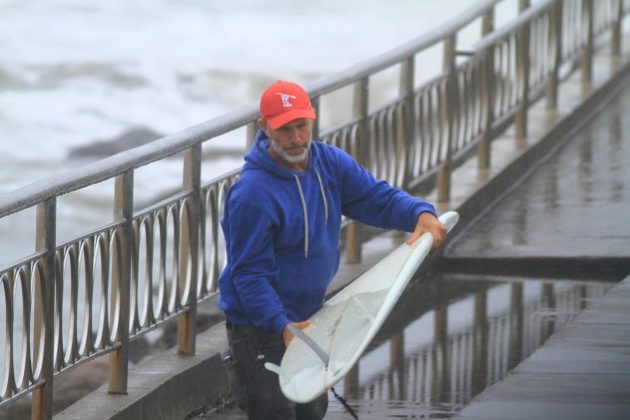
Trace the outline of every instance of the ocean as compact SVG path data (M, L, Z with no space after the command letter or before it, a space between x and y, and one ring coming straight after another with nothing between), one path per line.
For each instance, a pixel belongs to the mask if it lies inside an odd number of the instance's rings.
M2 0L0 30L0 144L3 164L0 170L0 192L7 192L34 181L77 166L69 156L73 149L93 142L114 138L133 127L143 127L164 136L255 101L263 87L278 78L305 82L314 80L380 54L431 29L474 2L458 0L436 2L425 0L323 0L308 2L284 0L167 1L111 0L106 2L58 0Z

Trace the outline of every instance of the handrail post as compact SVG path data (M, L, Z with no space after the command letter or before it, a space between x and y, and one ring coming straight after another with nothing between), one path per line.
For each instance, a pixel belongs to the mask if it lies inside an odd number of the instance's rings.
M400 96L403 100L404 105L403 110L399 115L402 120L399 125L402 132L398 135L397 160L398 164L402 166L403 173L401 179L401 187L407 190L411 179L411 175L410 170L413 166L407 157L407 151L411 149L412 145L416 141L415 128L415 107L414 94L415 56L412 55L401 63L400 82L399 86Z
M492 128L494 121L494 57L494 47L490 46L484 53L482 67L481 82L482 110L484 119L483 124L483 133L479 143L478 152L478 169L482 170L490 168L491 158L491 142ZM494 6L483 16L482 23L482 37L494 32Z
M491 151L492 129L494 121L494 48L491 46L485 51L482 64L481 88L483 120L483 132L479 144L477 153L478 157L478 169L482 170L489 169L491 162Z
M315 110L316 118L313 123L312 131L311 135L312 139L319 139L320 127L320 123L321 119L319 118L320 116L320 97L312 97L311 100L311 104Z
M119 347L109 354L109 394L127 394L129 349L130 302L131 259L133 236L133 195L134 173L132 168L115 178L114 213L114 220L123 222L117 241L116 259L112 276L112 296L115 301L113 305L112 312L118 311L118 324L116 328L117 333L115 339Z
M495 9L493 5L482 17L481 36L483 37L493 32L495 28Z
M247 124L246 135L247 136L246 141L246 148L248 149L253 145L254 139L255 136L258 130L258 125L256 120Z
M180 294L183 306L187 306L187 310L178 317L178 350L180 354L195 355L196 333L195 329L197 310L197 287L199 280L199 248L201 193L201 143L197 143L185 152L184 157L183 189L191 193L190 203L182 210L187 222L185 227L182 231L182 242L180 248Z
M515 127L517 139L524 139L527 135L527 119L529 104L529 86L530 64L530 22L526 22L517 35L517 45L516 49L517 61L517 85L519 88L518 97L520 100L520 105L515 115ZM519 0L519 9L522 11L528 8L530 4L529 0Z
M557 108L559 80L559 70L562 58L562 1L555 1L551 7L550 16L550 27L549 48L552 53L551 61L552 63L546 90L546 109L551 110Z
M367 167L368 160L369 138L368 118L369 80L367 77L355 83L354 93L353 114L355 118L360 119L359 127L356 140L352 147L351 151L355 159L361 164ZM346 262L352 264L361 262L361 225L357 222L353 222L348 227L346 233Z
M616 0L614 4L613 11L615 18L614 23L612 27L611 40L611 53L613 57L618 57L621 53L622 35L623 15L624 17L623 8L623 0Z
M56 265L56 197L52 197L37 205L36 214L36 251L45 251L43 270L43 275L40 279L40 287L42 299L35 302L35 310L41 315L36 317L35 333L39 336L42 321L44 325L44 343L37 346L36 354L39 358L39 352L43 351L43 362L40 380L43 380L43 385L33 391L31 416L32 420L51 420L53 412L54 358L54 298ZM43 307L37 307L40 303Z
M454 33L444 40L443 65L443 70L447 77L444 94L444 107L442 125L441 129L447 133L446 144L446 154L443 162L438 172L438 202L443 203L450 201L451 189L451 158L453 143L455 140L455 118L457 111L456 85L457 83L455 72L456 34Z
M593 0L582 0L582 33L585 34L585 38L580 61L581 67L581 78L582 82L591 82L592 78L592 66L594 42L594 30L593 25L594 21L593 16L594 9L593 8Z

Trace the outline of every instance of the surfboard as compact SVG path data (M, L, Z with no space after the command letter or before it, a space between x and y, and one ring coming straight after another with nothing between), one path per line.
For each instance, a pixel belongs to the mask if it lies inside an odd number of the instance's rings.
M403 244L396 249L330 299L309 319L310 325L302 330L295 328L291 330L295 336L287 348L280 365L266 363L265 368L278 374L281 389L287 398L298 403L310 402L333 386L345 376L357 361L376 334L395 305L408 283L431 249L433 241L432 234L426 233L411 245ZM439 219L450 231L459 219L458 213L451 211L442 215Z

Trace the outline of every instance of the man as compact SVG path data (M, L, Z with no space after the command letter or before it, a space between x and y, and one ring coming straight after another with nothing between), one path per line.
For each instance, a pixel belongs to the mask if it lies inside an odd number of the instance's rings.
M266 89L260 100L261 117L257 121L260 128L253 145L246 155L241 177L228 193L222 225L226 241L227 265L220 278L220 307L226 314L229 343L238 366L239 376L247 391L249 419L322 419L328 404L326 395L308 404L295 404L285 398L280 390L277 376L264 368L265 361L279 364L292 335L287 327L290 323L301 329L308 325L307 319L323 305L326 290L338 268L340 259L339 246L341 214L361 222L385 228L413 232L409 244L426 232L433 233L435 247L439 247L446 235L446 229L437 219L432 205L375 179L371 174L340 149L311 140L312 128L316 116L308 95L299 85L279 80Z

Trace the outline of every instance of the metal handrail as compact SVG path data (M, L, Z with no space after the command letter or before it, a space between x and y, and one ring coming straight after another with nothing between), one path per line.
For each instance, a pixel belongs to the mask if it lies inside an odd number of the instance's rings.
M201 178L201 143L244 126L251 127L258 115L257 105L249 105L137 148L35 183L0 196L0 218L36 206L35 252L0 272L0 311L4 311L7 338L0 354L5 354L6 368L0 376L0 406L33 392L33 419L51 418L54 376L97 356L109 354L110 393L126 393L129 342L171 319L177 318L179 352L194 354L196 304L216 294L217 280L225 258L219 222L226 193L239 176L236 170L203 184ZM375 58L305 85L319 111L321 97L342 88L354 86L352 117L337 127L323 131L322 140L342 147L373 172L395 186L410 190L428 183L437 183L439 201L449 201L451 172L476 148L481 169L489 165L491 142L512 120L518 137L526 136L528 108L543 88L549 108L555 108L561 66L574 62L578 50L583 80L590 80L595 33L611 30L612 54L619 54L623 19L630 10L627 0L605 0L609 10L594 17L593 0L541 0L529 9L529 1L520 0L521 15L500 29L494 29L494 10L499 0L483 0L435 30ZM56 238L58 196L110 179L115 179L113 222L59 245ZM134 212L134 170L183 151L184 179L181 191L150 207ZM369 110L370 76L394 66L400 66L399 97L378 109ZM439 44L444 48L443 72L418 86L414 79L416 55ZM481 17L483 39L465 54L457 49L457 33ZM345 253L349 263L361 259L360 225L344 222ZM22 354L16 354L15 336L22 334ZM529 49L531 40L541 43L541 51ZM570 52L564 54L563 39L570 41ZM570 20L571 29L564 35L561 26ZM64 313L64 299L69 301L69 314ZM584 37L581 24L590 32Z
M193 146L243 126L256 119L258 115L258 107L252 104L190 127L172 135L168 135L152 142L114 155L82 167L78 168L34 182L26 186L0 196L0 217L4 217L10 214L36 205L47 199L60 196L65 194L118 176L129 170L136 169L186 150Z

